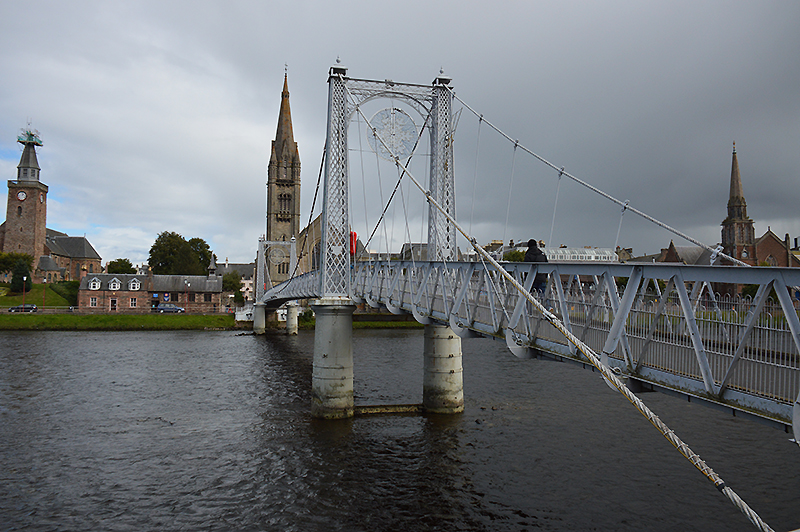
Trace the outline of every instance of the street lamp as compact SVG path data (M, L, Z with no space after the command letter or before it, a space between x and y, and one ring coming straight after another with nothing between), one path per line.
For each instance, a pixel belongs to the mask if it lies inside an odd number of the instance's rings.
M27 280L27 276L23 276L23 297L22 301L23 313L25 309L25 296Z
M44 313L45 302L46 298L46 286L47 280L46 276L43 280L43 298L42 307Z
M185 287L185 303L188 311L189 304L188 306L189 301L188 296L188 291L190 286L190 282L188 280L184 279Z

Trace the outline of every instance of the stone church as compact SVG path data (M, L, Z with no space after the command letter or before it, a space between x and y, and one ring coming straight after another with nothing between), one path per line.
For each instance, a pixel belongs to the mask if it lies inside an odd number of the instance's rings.
M294 140L288 89L288 79L285 75L275 140L272 141L271 154L268 167L267 196L267 214L266 237L268 248L266 254L267 271L273 286L291 277L289 247L277 243L282 242L290 243L293 237L298 238L300 231L300 173L301 167L297 144Z
M89 273L99 273L101 269L101 258L85 237L72 237L46 227L47 203L48 186L40 181L40 172L36 152L36 146L43 146L37 132L26 128L18 138L18 142L23 145L23 152L17 170L16 179L8 181L8 193L6 219L0 226L0 251L7 253L13 252L30 254L34 259L33 281L37 283L65 280L77 280Z

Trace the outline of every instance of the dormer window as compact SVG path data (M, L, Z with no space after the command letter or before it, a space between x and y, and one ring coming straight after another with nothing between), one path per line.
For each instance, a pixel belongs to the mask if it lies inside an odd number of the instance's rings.
M128 284L128 289L131 291L138 291L140 288L141 284L139 280L135 278L131 280L130 280Z
M95 277L90 280L89 285L89 289L92 290L99 290L101 286L101 283L99 279Z
M116 277L109 282L109 289L112 290L119 290L121 286L120 282Z

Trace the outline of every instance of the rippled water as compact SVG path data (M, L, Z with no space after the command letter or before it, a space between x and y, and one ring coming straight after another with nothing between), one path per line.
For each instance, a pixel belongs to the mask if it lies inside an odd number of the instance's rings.
M598 374L572 365L513 358L500 341L463 340L466 412L458 416L376 416L336 422L315 421L309 415L313 331L294 337L257 337L225 332L129 333L0 333L0 530L288 530L303 531L488 530L754 530L747 520L620 396L604 385ZM643 399L667 422L776 530L800 528L800 451L782 431L660 394L649 393ZM422 331L354 331L356 404L421 402L422 382Z

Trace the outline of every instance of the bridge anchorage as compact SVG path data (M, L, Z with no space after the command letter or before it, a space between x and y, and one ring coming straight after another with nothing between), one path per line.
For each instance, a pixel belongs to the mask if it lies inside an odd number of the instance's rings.
M609 385L627 398L653 425L761 530L771 530L700 458L650 411L633 392L660 390L780 426L800 441L800 321L789 291L800 287L800 268L580 262L554 259L547 263L498 263L456 222L452 146L454 127L451 111L455 97L448 78L441 74L430 86L349 78L345 67L337 64L330 69L320 268L300 275L257 295L254 332L263 332L264 312L292 300L311 299L316 316L312 388L312 415L324 419L353 417L352 317L356 302L412 315L425 326L423 406L427 412L459 413L464 407L460 338L474 336L503 338L514 355L575 362L598 370ZM428 261L351 261L348 140L349 121L365 102L384 97L403 100L423 116L429 129L431 157L429 187L423 187L396 153L397 145L374 129L370 132L429 203ZM758 285L755 298L740 300L718 298L713 287L718 284ZM478 254L478 261L458 262L455 234L460 233ZM265 241L260 242L257 287L264 287ZM548 282L543 293L532 290L536 274L547 274ZM561 175L570 175L522 147ZM777 303L768 297L773 288Z

